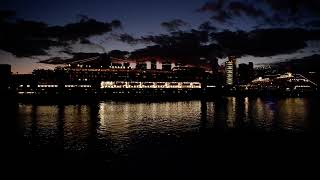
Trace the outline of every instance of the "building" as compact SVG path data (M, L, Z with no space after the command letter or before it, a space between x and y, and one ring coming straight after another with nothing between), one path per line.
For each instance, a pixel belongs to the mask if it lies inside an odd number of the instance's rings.
M219 70L219 68L218 59L216 58L212 60L211 65L211 70L213 75L217 75Z
M239 64L238 73L238 78L239 84L246 84L250 82L255 77L253 77L254 75L253 64L254 63L250 62L247 64L243 63Z
M254 79L255 74L254 69L253 62L250 62L248 63L249 67L249 79L250 81Z
M226 61L225 64L225 69L226 83L225 83L226 85L231 86L235 85L236 81L236 57L234 56L230 56L229 55L227 63Z
M172 67L172 65L170 61L166 61L162 62L162 70L167 71L171 71Z
M147 63L143 61L139 62L137 62L136 67L137 70L147 70Z
M1 94L7 92L8 92L10 86L11 70L11 66L7 64L0 64L0 92Z
M151 70L156 70L157 68L157 61L155 60L151 60Z

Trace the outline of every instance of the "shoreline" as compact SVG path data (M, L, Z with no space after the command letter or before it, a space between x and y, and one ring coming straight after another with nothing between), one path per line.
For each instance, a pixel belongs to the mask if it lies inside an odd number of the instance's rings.
M2 100L1 105L12 104L20 104L18 103L27 104L88 104L94 104L106 101L125 102L137 102L148 103L165 102L188 101L212 101L216 100L220 98L228 97L245 98L278 98L282 99L289 98L316 98L320 97L318 93L310 94L299 95L275 94L270 94L234 93L225 93L221 94L199 94L196 96L189 96L185 95L177 96L169 95L171 96L146 96L142 95L138 96L103 96L98 94L92 95L58 95L23 95L25 96L17 95L13 95L13 94L1 97Z

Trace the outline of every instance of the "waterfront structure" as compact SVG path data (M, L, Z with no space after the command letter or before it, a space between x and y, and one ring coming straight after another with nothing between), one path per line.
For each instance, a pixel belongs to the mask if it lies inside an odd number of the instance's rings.
M10 86L11 72L11 66L7 64L0 64L0 92L1 94L4 93L8 92Z
M171 71L172 67L172 63L169 61L164 61L162 64L162 70L167 71Z
M136 67L136 69L141 70L147 70L147 62L141 61L139 62L137 62Z
M155 60L151 60L151 70L156 70L157 68L157 61Z
M226 80L225 84L228 86L232 86L235 85L236 81L236 57L234 56L230 56L229 55L227 63L226 61L225 64L225 72Z
M183 68L172 70L145 69L145 63L136 69L120 68L90 68L87 66L57 68L54 70L34 70L32 74L28 76L28 80L24 81L18 80L21 78L15 75L15 89L19 95L64 95L69 96L90 95L111 97L118 96L126 97L143 96L183 96L196 97L201 94L202 86L205 75L205 71L200 68Z
M243 63L239 64L238 72L238 76L239 84L246 84L253 80L254 73L253 64L254 63L250 62L247 64Z
M285 73L286 74L266 75L263 77L259 77L256 79L245 85L240 86L240 90L243 92L258 93L275 93L283 95L297 95L312 94L318 91L318 85L301 74Z

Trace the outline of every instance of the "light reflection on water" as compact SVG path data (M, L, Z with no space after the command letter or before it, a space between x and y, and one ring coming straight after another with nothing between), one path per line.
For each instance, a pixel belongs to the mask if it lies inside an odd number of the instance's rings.
M88 149L92 146L97 146L101 151L106 150L114 152L119 152L124 151L129 146L142 140L146 140L151 136L155 137L160 136L174 136L178 142L187 132L200 133L202 129L206 129L210 131L248 127L268 131L288 130L293 131L303 131L308 130L310 117L315 118L309 106L311 99L301 98L273 99L251 98L245 97L241 98L231 97L226 97L211 102L197 101L165 102L143 103L121 102L106 101L93 105L19 105L17 116L24 123L24 136L30 146L35 149L39 148L43 145L52 144L56 147L66 150L77 151L83 151Z

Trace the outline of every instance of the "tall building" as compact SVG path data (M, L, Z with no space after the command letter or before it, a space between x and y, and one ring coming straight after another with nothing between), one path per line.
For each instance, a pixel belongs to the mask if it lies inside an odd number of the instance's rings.
M254 77L253 78L254 73L253 68L253 64L252 62L248 62L250 63L248 64L243 63L239 64L238 73L238 79L240 84L246 84L250 82Z
M11 73L11 66L7 64L0 64L0 92L1 94L7 92L8 92L9 85L10 81Z
M167 71L171 71L172 67L172 65L170 61L166 61L162 62L162 70Z
M234 56L230 56L229 55L228 60L225 64L226 81L226 85L232 86L233 85L236 83L236 57Z
M249 79L250 81L254 79L254 74L255 76L254 69L253 62L249 62Z
M151 63L151 68L152 70L156 70L157 68L157 61L156 60L152 60Z
M137 62L136 67L136 69L141 70L146 70L147 68L147 63L143 61L139 62Z
M211 65L212 74L215 75L219 74L218 73L219 68L218 59L216 58L212 60Z

